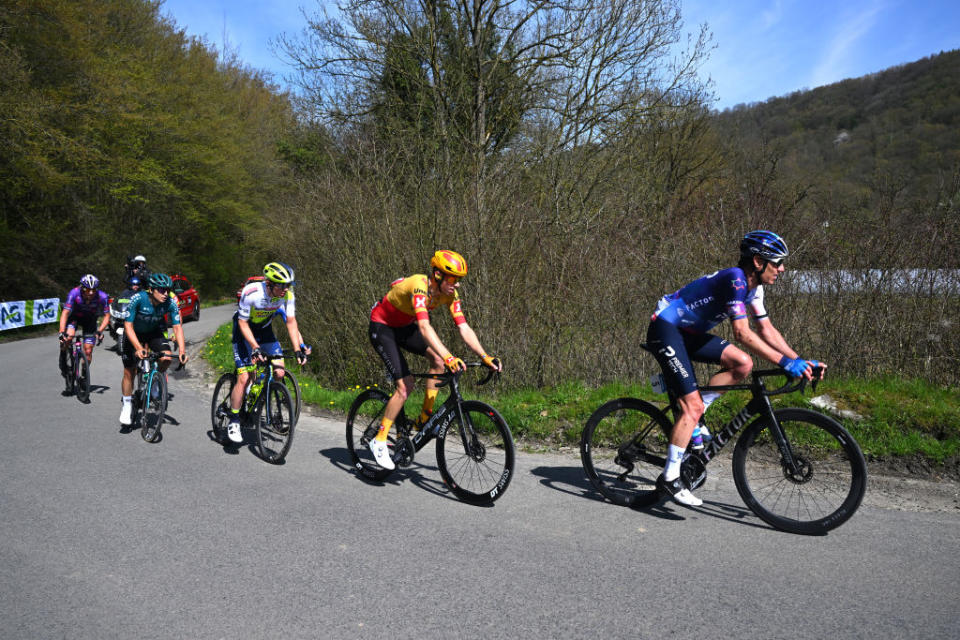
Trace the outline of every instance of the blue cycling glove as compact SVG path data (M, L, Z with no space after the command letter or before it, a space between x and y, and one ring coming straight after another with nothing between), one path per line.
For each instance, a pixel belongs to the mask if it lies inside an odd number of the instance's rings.
M807 368L808 364L807 361L801 358L792 359L784 355L779 362L779 366L786 370L791 377L797 378L802 377Z

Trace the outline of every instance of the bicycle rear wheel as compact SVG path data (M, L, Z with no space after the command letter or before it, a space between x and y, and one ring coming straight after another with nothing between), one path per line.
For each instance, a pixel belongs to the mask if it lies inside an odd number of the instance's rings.
M581 460L588 479L603 496L615 504L626 506L640 506L657 500L656 479L663 472L672 424L660 409L648 402L632 398L619 398L605 403L590 416L585 425L581 438Z
M266 393L265 401L261 402L255 421L260 454L264 460L273 464L281 464L291 448L296 421L293 404L287 386L275 380L270 383Z
M497 411L487 404L477 401L462 402L462 422L458 415L437 436L436 452L439 471L445 483L460 500L473 504L487 504L493 502L503 495L513 475L515 460L514 443L507 423Z
M226 431L230 418L231 412L230 403L232 391L236 382L236 375L232 373L224 373L218 380L215 386L211 403L211 413L212 435L215 441L221 444L227 444Z
M369 449L369 443L377 434L389 396L378 389L370 389L359 394L352 404L347 416L346 425L346 441L352 464L363 477L380 482L393 472L380 466ZM388 446L392 453L396 440L391 435L388 439Z
M761 418L750 425L738 439L733 455L733 474L737 489L747 506L760 518L775 528L794 533L812 535L823 534L847 521L860 505L866 488L866 464L858 444L839 423L825 415L807 409L789 408L775 411L775 416L781 427L797 464L794 470L785 465L779 448L771 435L771 425L768 419Z
M84 403L88 402L90 394L90 384L91 386L89 361L87 356L81 348L79 355L74 364L74 388L78 400Z
M145 388L142 400L141 425L141 437L147 442L156 442L159 438L167 404L167 392L166 381L164 373L157 371L148 377L148 382Z

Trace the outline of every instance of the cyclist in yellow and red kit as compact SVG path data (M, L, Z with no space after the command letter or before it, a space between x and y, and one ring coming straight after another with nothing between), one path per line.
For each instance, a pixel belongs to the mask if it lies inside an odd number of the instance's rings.
M497 371L503 370L499 359L488 355L473 330L466 322L458 293L459 281L467 274L467 264L463 257L454 251L438 250L431 259L432 272L430 276L418 274L396 280L391 285L391 289L373 308L370 315L369 336L374 348L383 360L390 376L395 382L396 388L385 409L378 434L370 443L370 448L378 464L387 469L395 469L388 445L388 434L414 385L414 378L400 349L426 357L429 362L429 373L442 373L445 367L454 372L465 369L464 362L444 346L430 322L429 311L442 306L447 307L464 343L483 360L485 365ZM423 424L430 417L438 393L436 380L430 379L427 384L423 406L416 423Z

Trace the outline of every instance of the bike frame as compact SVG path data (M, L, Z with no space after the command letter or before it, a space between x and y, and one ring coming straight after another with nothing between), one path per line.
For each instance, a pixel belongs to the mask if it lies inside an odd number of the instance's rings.
M441 435L445 434L455 416L459 416L463 424L462 399L459 389L459 373L448 377L448 374L414 374L415 377L438 379L448 378L446 382L441 383L440 387L450 385L450 395L444 402L422 426L420 430L410 437L410 422L405 418L399 430L401 435L410 439L414 447L414 451L418 452L432 440ZM465 433L460 436L465 438Z
M138 363L137 372L137 393L145 399L142 409L145 412L150 406L151 399L146 391L152 383L154 377L159 371L157 362L163 355L151 351L147 358ZM150 361L146 369L142 366L145 361Z
M792 472L799 472L789 443L776 417L771 401L770 396L788 393L803 389L807 381L802 378L797 382L789 382L777 389L768 390L761 380L765 377L785 375L779 368L751 372L752 382L744 384L701 386L700 391L715 391L746 390L752 392L752 399L722 429L713 434L712 440L704 444L703 449L690 451L689 458L697 459L705 466L745 427L758 417L765 417L769 419L771 434L783 457L784 463ZM669 405L675 423L679 416L679 407L677 398L672 391L668 391ZM814 381L811 388L815 388L820 368L814 370Z
M450 395L422 426L420 430L411 436L411 424L402 409L400 415L404 417L396 424L398 436L396 443L398 450L402 447L401 443L406 440L412 443L414 455L435 438L444 437L455 417L460 417L460 422L465 428L461 429L459 434L465 451L472 452L475 448L469 440L468 430L472 430L472 426L468 422L462 408L463 400L459 387L459 379L463 372L453 373L441 373L413 374L415 378L435 379L444 381L438 385L438 389L446 386L450 386ZM478 385L486 384L496 372L492 370ZM481 363L470 363L468 367L481 366ZM413 455L409 458L412 462Z

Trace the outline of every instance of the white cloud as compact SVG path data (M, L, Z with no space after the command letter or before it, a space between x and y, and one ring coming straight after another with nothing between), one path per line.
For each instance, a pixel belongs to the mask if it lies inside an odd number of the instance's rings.
M855 7L844 17L838 17L833 36L816 66L810 74L808 87L816 87L838 81L853 74L852 70L856 61L853 53L857 45L870 31L876 24L880 15L886 7L881 3L867 3L868 7L863 8Z
M772 6L769 7L761 12L761 29L765 31L779 23L783 16L783 4L782 0L775 0Z

